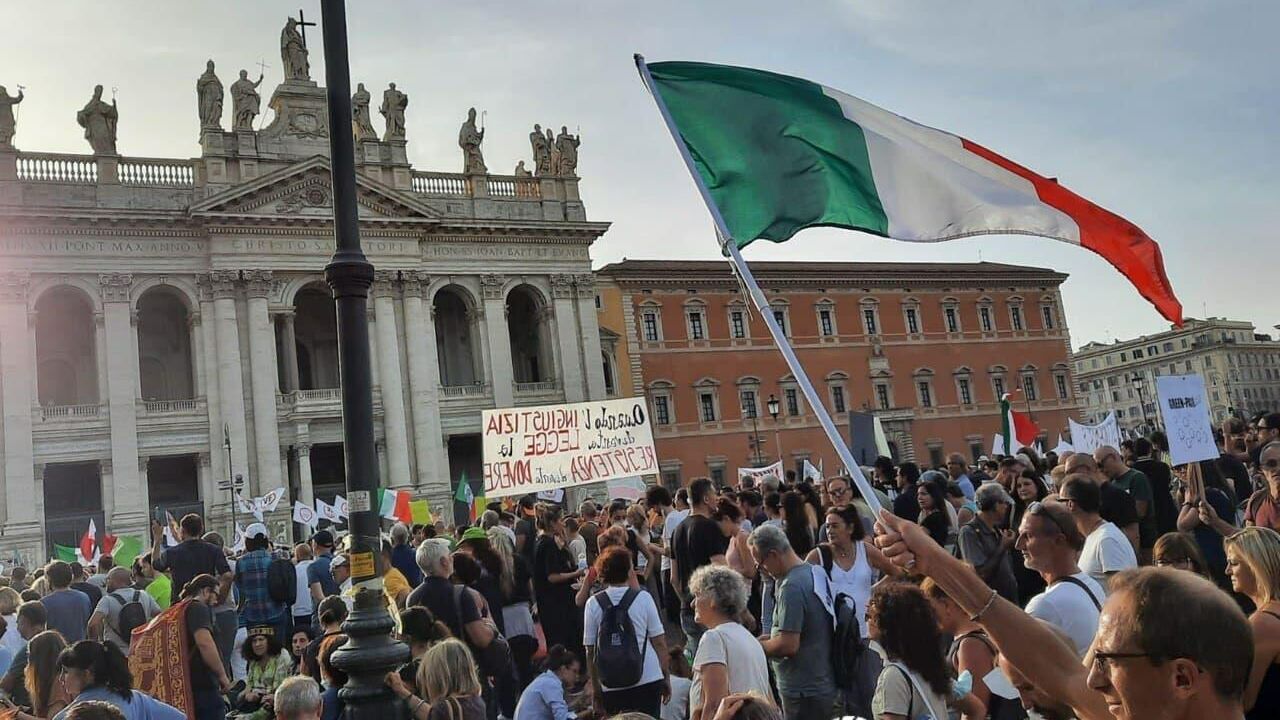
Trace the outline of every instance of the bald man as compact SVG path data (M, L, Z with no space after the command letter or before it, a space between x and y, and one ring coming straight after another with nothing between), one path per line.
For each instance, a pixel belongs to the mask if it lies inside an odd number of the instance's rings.
M1130 540L1136 556L1139 552L1140 542L1139 517L1135 500L1130 494L1115 486L1108 476L1102 472L1093 456L1082 452L1076 452L1066 462L1067 475L1082 474L1093 479L1101 489L1101 507L1100 514L1103 519L1116 525Z
M120 617L122 609L128 604L138 602L145 612L148 621L161 613L161 608L147 592L131 588L132 580L130 569L123 567L115 567L106 576L106 591L96 607L87 624L87 637L113 643L127 656L129 652L129 638L120 628Z

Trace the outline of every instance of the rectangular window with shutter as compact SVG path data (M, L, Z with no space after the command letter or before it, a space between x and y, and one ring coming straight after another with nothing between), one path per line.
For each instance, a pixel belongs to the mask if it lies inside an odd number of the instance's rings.
M705 336L703 317L702 312L693 312L689 313L690 332L691 339L696 340L702 340Z
M986 307L983 307L979 309L982 332L992 332L993 330L992 319L990 309Z
M846 406L843 386L836 385L832 387L833 408L836 413L842 413L846 412Z
M960 398L960 402L965 405L969 405L972 404L972 396L970 382L968 379L961 378L957 381Z
M822 309L819 313L821 332L823 336L829 337L834 335L834 330L831 311L828 309Z
M736 310L731 313L731 327L732 337L739 339L745 337L745 323L743 311Z
M959 331L956 309L948 307L944 310L947 327L947 332L951 333L955 333Z
M869 308L863 309L865 327L868 335L877 335L878 331L876 317L876 310Z
M908 308L906 311L906 320L909 334L916 334L920 332L919 329L918 315L916 310L912 308Z
M933 403L931 393L931 387L929 382L925 381L920 381L918 384L920 403L922 407L932 407Z
M875 386L875 392L879 409L886 410L890 409L891 405L888 385L881 383L877 383Z
M787 414L791 416L796 416L800 415L800 407L798 397L798 390L794 388L786 388L784 392L786 402Z
M643 329L645 341L651 342L655 342L659 341L657 314L652 312L646 312L643 316Z
M699 393L699 396L702 422L714 422L716 419L716 413L714 395L709 392Z

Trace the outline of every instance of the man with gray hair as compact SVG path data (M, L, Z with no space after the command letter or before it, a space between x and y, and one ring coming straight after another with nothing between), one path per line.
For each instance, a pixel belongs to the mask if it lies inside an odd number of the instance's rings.
M421 582L421 572L416 563L414 548L410 545L411 533L410 528L403 523L398 523L392 526L390 533L391 543L391 564L404 575L410 586L415 587Z
M131 633L134 628L140 626L137 621L142 620L142 624L160 614L161 609L154 599L144 591L130 588L132 577L130 570L124 567L113 567L106 576L106 591L90 618L87 627L87 638L100 639L113 644L127 656L129 651ZM132 609L128 612L122 612L126 606L131 606L135 603L141 606L141 614Z
M465 592L455 595L450 578L453 573L453 562L448 541L442 538L429 538L419 545L416 555L417 564L423 575L423 581L408 597L406 607L420 606L429 609L436 619L446 625L454 636L466 642L474 654L487 647L495 636L493 627L484 621L471 593Z
M274 692L274 715L277 720L319 720L322 715L322 697L320 687L311 677L298 675L286 678Z
M837 695L830 656L833 638L834 610L830 605L830 589L820 568L807 563L796 554L782 528L766 524L752 531L748 543L753 560L776 581L771 636L759 640L764 652L772 662L786 720L805 720L832 717Z
M974 566L980 577L1003 597L1016 603L1018 599L1016 578L1013 572L1010 551L1015 546L1016 534L1011 530L1003 528L1013 503L1007 491L998 483L987 483L975 490L975 501L978 511L973 519L959 529L958 544L962 559Z

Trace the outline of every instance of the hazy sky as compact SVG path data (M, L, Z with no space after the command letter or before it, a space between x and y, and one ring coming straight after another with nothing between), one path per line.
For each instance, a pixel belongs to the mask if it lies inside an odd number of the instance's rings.
M363 81L376 98L391 80L410 96L407 118L410 157L417 168L459 171L456 131L470 105L487 112L485 155L491 171L506 173L530 154L527 137L533 123L582 130L579 171L589 218L614 222L592 251L596 266L624 258L717 258L708 218L656 111L636 75L630 55L748 65L801 76L862 97L920 122L964 135L1050 177L1142 226L1164 249L1168 272L1189 316L1208 314L1250 320L1267 332L1280 320L1267 293L1280 214L1278 119L1280 115L1280 2L1187 0L1074 2L853 0L582 0L578 2L354 0L348 3L353 83ZM61 0L6 4L6 37L0 44L0 84L27 87L14 144L25 150L88 152L74 117L97 83L118 88L120 152L133 156L190 157L198 152L194 83L211 57L225 86L265 58L264 104L281 77L278 40L286 16L300 8L318 21L320 4L314 0L211 2ZM1074 344L1159 331L1168 326L1104 260L1078 248L1036 238L983 237L927 246L901 243L846 231L816 228L780 246L752 245L747 260L997 261L1045 266L1071 274L1063 291ZM310 29L313 77L323 82L319 29Z

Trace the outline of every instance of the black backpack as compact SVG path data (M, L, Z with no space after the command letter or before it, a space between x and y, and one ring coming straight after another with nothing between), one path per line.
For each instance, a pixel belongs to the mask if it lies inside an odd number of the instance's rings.
M109 594L122 607L117 617L116 626L116 632L124 643L130 643L132 634L135 629L146 625L149 620L146 609L139 600L142 591L135 590L131 601L126 601L117 591Z
M593 596L603 612L596 643L596 664L602 685L608 688L626 688L636 685L642 677L644 665L644 653L639 645L634 625L629 614L629 609L641 590L629 587L620 602L615 606L604 589Z
M293 605L297 599L297 576L295 567L290 560L283 558L278 558L271 561L267 570L267 579L268 593L272 600L288 605Z
M858 687L859 667L866 648L861 632L858 612L854 599L845 593L836 593L833 598L836 621L836 627L831 646L831 655L834 678L837 687L846 690L853 690ZM826 543L819 545L819 549L823 567L830 582L833 563L833 556L830 546Z

